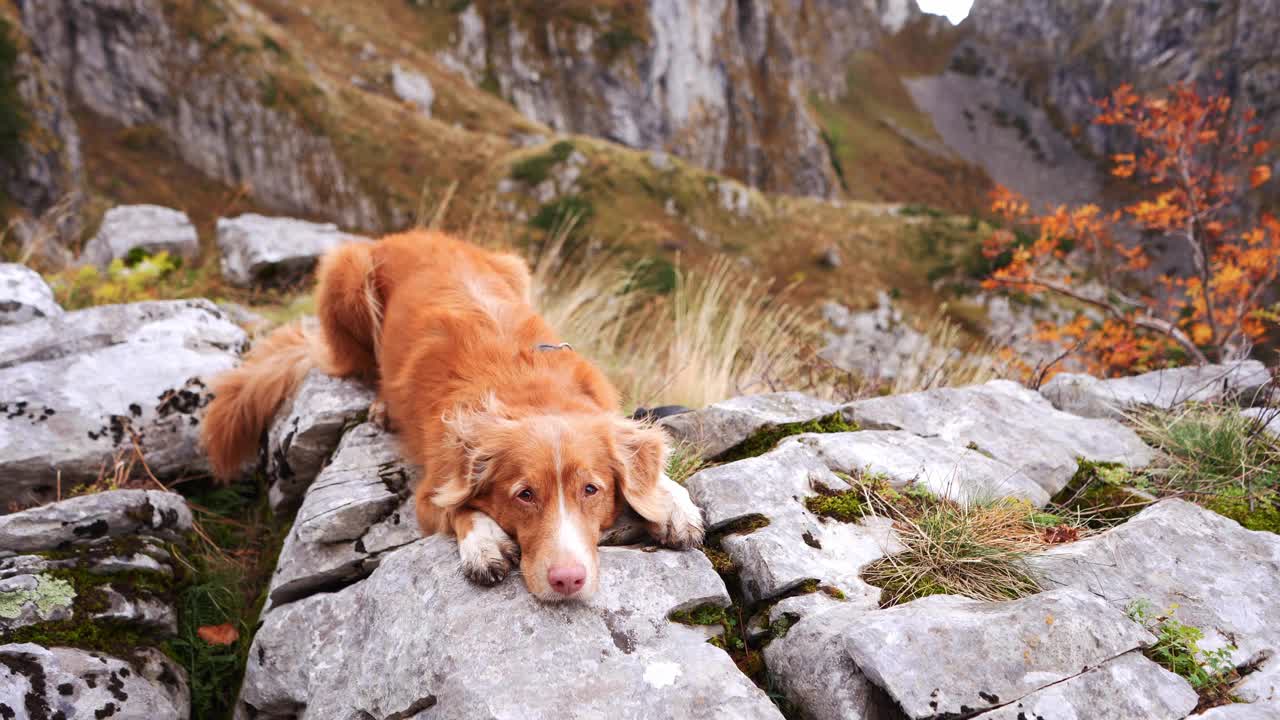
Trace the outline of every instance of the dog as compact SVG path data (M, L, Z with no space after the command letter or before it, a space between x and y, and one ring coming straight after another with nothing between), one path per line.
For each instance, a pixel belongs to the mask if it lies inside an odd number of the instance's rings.
M424 469L415 494L416 515L423 534L443 533L455 535L465 577L486 587L502 580L517 563L529 592L545 601L589 598L599 587L597 542L628 504L641 517L655 540L673 549L699 546L703 538L702 517L685 489L665 476L666 437L661 428L620 416L618 393L599 369L564 343L531 306L531 276L525 261L513 255L485 250L438 231L412 231L368 243L348 243L327 253L319 264L316 298L319 333L296 324L276 330L247 355L242 365L214 379L201 438L216 477L232 480L255 452L270 421L311 368L376 384L380 403L406 457Z

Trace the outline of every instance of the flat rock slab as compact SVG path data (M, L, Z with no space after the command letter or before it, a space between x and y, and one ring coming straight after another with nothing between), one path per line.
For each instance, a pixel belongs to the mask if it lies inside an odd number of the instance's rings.
M1064 488L1078 469L1078 458L1142 467L1153 460L1153 451L1130 429L1111 419L1082 418L1056 409L1038 393L1010 381L996 380L985 384L959 388L946 388L853 402L841 408L846 418L865 429L902 430L921 436L939 438L997 459L1032 479L1050 496Z
M849 489L849 484L833 473L816 453L795 438L783 441L777 449L763 455L705 469L685 481L692 501L702 509L709 532L725 529L738 520L763 518L768 525L750 532L724 536L722 546L740 568L743 591L748 601L765 600L782 594L809 580L816 580L842 590L852 603L875 608L881 592L862 581L859 574L865 566L898 548L890 521L875 517L853 525L819 518L806 509L803 500L818 494L817 486L836 491Z
M343 435L331 462L310 485L284 544L269 589L272 604L286 603L325 588L347 584L368 575L377 565L382 554L420 538L408 491L417 478L415 469L401 461L394 437L371 423L363 423Z
M99 232L86 244L81 261L106 268L114 259L126 259L131 251L139 250L151 255L165 252L172 256L186 260L194 260L199 252L199 242L196 228L185 213L169 208L152 205L131 205L112 208L105 213Z
M732 449L762 430L779 425L805 422L833 414L839 410L837 405L796 392L779 392L732 398L700 410L663 418L659 423L679 440L689 443L700 450L704 457L715 458Z
M844 626L868 612L869 608L843 604L833 608L809 608L809 612L795 612L799 619L784 636L775 638L763 650L771 685L777 689L810 720L900 720L902 716L891 699L861 673L845 649L842 637ZM778 608L788 604L794 612L794 602L821 598L815 595L789 598L780 602Z
M413 717L424 711L433 718L782 718L768 697L737 670L726 654L706 642L705 633L667 620L671 612L706 604L725 606L730 602L723 584L702 553L607 548L601 551L601 591L587 604L544 605L529 595L517 576L487 590L468 583L458 571L454 541L436 535L390 553L368 579L338 592L316 595L268 611L254 640L240 701L242 713L310 718L367 717Z
M102 654L67 648L48 649L32 644L0 644L0 717L9 718L122 718L144 718L150 720L185 720L190 715L190 700L185 671L159 651L146 649L137 651L128 661Z
M1280 717L1280 701L1243 704L1239 703L1217 707L1188 717L1187 720L1274 720Z
M1083 591L1060 589L1017 600L997 603L977 601L953 596L931 596L902 605L854 617L843 629L844 647L855 664L868 679L887 692L910 718L962 716L1014 702L1042 688L1058 683L1132 650L1154 643L1155 638L1106 602Z
M852 475L863 472L885 476L892 487L899 488L913 482L926 488L935 495L963 502L987 501L999 498L1014 498L1028 501L1037 506L1046 505L1051 497L1040 485L1022 472L979 451L936 437L924 437L903 431L866 431L801 435L787 441L802 444L817 454L828 468Z
M198 446L198 422L210 397L204 381L234 366L247 339L245 333L206 300L187 300L101 306L13 326L0 333L0 454L0 508L53 499L60 475L63 493L95 479L118 458L127 460L135 454L135 438L151 471L161 477L206 470L207 464Z
M1218 402L1226 400L1239 401L1246 405L1252 404L1258 391L1271 380L1269 371L1259 361L1248 360L1230 364L1183 367L1156 371L1134 376L1110 379L1100 379L1087 375L1063 373L1055 376L1039 390L1057 408L1082 416L1098 418L1122 418L1128 412L1145 407L1168 409L1186 402Z
M1045 720L1072 720L1077 718L1095 720L1179 720L1196 708L1199 697L1186 681L1144 657L1140 652L1130 652L1060 683L1044 688L997 709L977 716L975 720L1028 720L1036 717Z
M184 499L175 493L150 490L114 490L71 498L54 503L0 516L0 549L15 552L35 552L61 549L71 545L87 544L102 538L133 537L140 535L176 541L192 529L192 515Z
M348 242L362 242L368 239L342 232L333 224L319 224L288 218L267 217L254 214L246 214L233 218L219 218L216 228L216 242L220 253L222 275L228 282L243 287L256 286L284 286L298 281L313 269L320 257L329 250Z
M1260 678L1270 678L1269 687L1250 683L1246 700L1280 696L1273 667L1280 655L1280 535L1245 530L1235 522L1181 500L1164 500L1146 509L1121 526L1079 542L1058 546L1032 559L1048 583L1080 589L1105 600L1121 611L1138 598L1150 602L1157 612L1176 607L1175 616L1181 623L1201 629L1206 637L1199 645L1207 651L1234 644L1233 661L1238 665L1270 657L1256 674Z
M64 311L55 300L52 290L39 274L23 265L14 263L0 263L0 326L13 325L37 319L62 315Z

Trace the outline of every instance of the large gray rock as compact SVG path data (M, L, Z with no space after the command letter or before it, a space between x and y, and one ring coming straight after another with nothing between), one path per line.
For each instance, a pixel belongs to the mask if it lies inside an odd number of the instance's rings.
M171 256L188 261L194 260L199 252L199 242L196 229L184 212L153 205L117 206L107 211L98 232L86 245L81 257L82 261L106 268L115 258L124 259L135 249L143 251L150 255L166 252Z
M789 439L768 454L702 470L685 481L692 501L702 509L709 532L722 529L736 521L758 517L769 523L753 532L726 535L722 540L723 548L739 566L743 591L748 601L768 599L788 592L807 580L816 580L841 590L851 602L868 608L877 606L881 591L865 583L858 575L865 566L898 548L890 521L884 518L867 518L856 525L820 519L805 508L804 499L817 495L821 489L838 491L850 488L847 483L830 470L814 452L795 439Z
M867 429L904 430L921 436L936 437L996 458L1033 480L1050 496L1062 489L1078 470L1078 459L1121 463L1128 466L1144 466L1153 460L1153 453L1133 431L1113 420L1082 418L1056 409L1037 393L1010 381L998 380L981 385L942 389L857 401L843 407L846 418Z
M221 218L217 221L216 240L221 257L222 274L227 281L242 287L257 285L286 285L297 281L311 271L323 253L345 243L368 239L342 232L335 225L314 223L288 218L267 217L254 214L246 214L233 218Z
M70 720L93 718L146 718L152 720L184 720L190 716L190 695L187 687L185 670L157 650L140 649L127 659L69 648L45 648L32 644L0 644L0 718L66 718Z
M1040 388L1040 392L1058 408L1081 416L1099 418L1123 418L1127 412L1147 407L1169 409L1185 402L1205 402L1238 401L1246 405L1251 404L1259 391L1271 381L1270 373L1259 361L1248 360L1224 365L1190 366L1156 371L1122 378L1100 379L1087 375L1065 373L1057 375Z
M1196 707L1199 697L1186 681L1146 658L1140 652L1130 652L1060 683L1046 687L995 710L976 716L982 720L1026 720L1030 718L1087 718L1091 720L1179 720Z
M0 268L0 326L12 325L42 318L62 315L64 311L55 300L52 290L39 274L24 265L13 263L1 263Z
M297 506L307 489L337 446L344 430L366 414L376 395L372 389L358 382L331 377L318 370L313 370L305 378L288 406L279 413L269 432L267 448L267 476L270 483L270 503L276 513L292 511Z
M1236 693L1249 700L1280 696L1274 664L1280 662L1280 551L1280 535L1246 530L1234 522L1183 500L1163 500L1139 514L1121 526L1079 542L1057 546L1032 560L1048 584L1082 589L1123 609L1138 598L1148 601L1158 612L1176 607L1175 617L1182 623L1201 629L1205 636L1200 648L1210 651L1231 645L1236 647L1230 658L1238 666L1266 659L1245 691Z
M54 503L0 516L0 550L19 552L50 550L76 543L83 543L103 538L130 537L141 535L176 541L192 529L192 515L184 499L175 493L150 490L113 490L71 498Z
M953 596L934 596L852 618L843 628L843 645L850 658L868 679L886 691L910 718L961 716L1014 702L1048 686L1059 683L1132 650L1155 642L1155 638L1118 610L1086 592L1066 589L1043 593L1023 599L997 603L977 601Z
M0 487L0 508L54 498L59 481L64 492L112 472L114 463L135 457L135 441L151 471L162 478L185 472L200 473L208 466L198 446L198 422L210 397L204 381L234 366L246 341L245 333L206 300L186 300L97 307L13 326L0 335L0 473L6 479Z
M543 604L532 597L514 575L490 590L471 585L456 569L456 545L437 535L391 553L368 579L337 592L316 595L270 610L255 637L239 703L248 716L315 718L360 717L414 717L424 712L436 718L518 718L607 717L616 718L781 718L767 696L738 671L725 653L707 643L704 632L668 621L670 612L706 604L727 605L730 597L702 553L603 548L601 552L601 590L589 603Z
M778 392L737 397L714 404L704 409L663 418L659 423L675 437L699 449L704 457L714 458L730 450L760 431L780 425L805 422L833 414L839 410L837 405L796 392Z
M420 537L408 490L416 479L416 469L401 461L394 437L367 422L344 434L331 462L310 485L283 546L270 584L269 597L273 604L286 603L325 588L341 587L370 574L387 551L406 545Z
M908 432L867 430L856 432L801 435L793 440L811 449L830 469L849 474L865 472L884 476L894 488L899 488L914 482L936 495L962 502L978 502L1007 497L1026 500L1037 506L1048 504L1049 494L1027 475L1005 463L987 456L977 450L959 445L937 437L922 437Z

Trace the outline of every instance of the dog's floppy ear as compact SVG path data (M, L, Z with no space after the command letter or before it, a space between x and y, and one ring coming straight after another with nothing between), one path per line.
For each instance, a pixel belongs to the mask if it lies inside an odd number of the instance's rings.
M670 495L660 484L666 456L666 435L658 426L626 419L617 419L614 426L615 455L614 475L625 500L642 518L657 523L665 523L670 514L672 501Z
M491 399L478 409L460 411L444 419L445 443L449 450L445 466L438 469L444 480L431 497L433 505L445 509L458 508L481 492L492 477L494 455L502 444L497 440L502 433L511 429L517 423L505 415L500 404Z

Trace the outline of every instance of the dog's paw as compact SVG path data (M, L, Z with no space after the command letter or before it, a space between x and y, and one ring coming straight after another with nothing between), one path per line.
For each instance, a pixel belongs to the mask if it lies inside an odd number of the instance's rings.
M702 513L690 498L687 489L664 476L660 481L661 486L670 494L672 500L671 511L664 523L650 523L650 532L659 543L667 547L678 549L692 548L701 546L704 538L704 529Z
M382 430L390 432L392 428L385 401L378 399L373 402L369 407L367 413L367 420L372 423Z
M458 542L463 574L471 581L482 586L492 586L502 581L519 560L519 546L492 519L484 515L477 515L470 532Z

